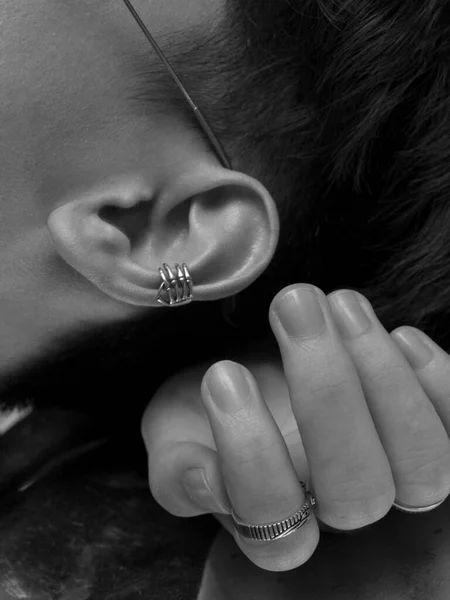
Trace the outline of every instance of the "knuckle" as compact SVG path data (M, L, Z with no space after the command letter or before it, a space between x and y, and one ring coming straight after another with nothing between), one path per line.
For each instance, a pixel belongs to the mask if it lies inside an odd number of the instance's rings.
M148 464L148 477L150 492L156 502L169 513L176 516L184 516L182 508L183 504L180 503L177 482L168 477L167 473L172 472L172 469L166 469L160 458L155 456L152 461L149 457Z
M424 505L438 501L446 497L450 494L450 447L447 447L445 451L440 456L436 457L415 459L412 465L409 459L408 472L402 475L402 481L399 487L398 499L412 505Z
M313 382L307 393L312 404L318 399L329 399L331 403L336 397L341 397L343 393L348 392L350 384L349 380L338 373L334 379L330 377L326 380L315 382ZM295 403L301 403L306 390L302 390L297 393L292 394L292 401Z
M253 414L249 415L245 410L228 418L226 430L229 444L233 445L235 451L233 451L235 463L239 465L257 465L264 467L270 457L278 452L279 443L278 438L268 434L258 415Z
M170 512L170 499L170 495L167 490L167 484L160 475L160 469L156 468L156 466L149 460L148 477L150 491L153 497L158 504Z
M406 388L406 384L411 379L411 374L408 366L404 364L390 363L386 361L387 356L380 352L380 356L373 356L365 357L367 361L372 363L372 368L365 376L366 381L373 386L381 387L389 393L396 395Z
M151 494L157 503L172 515L179 517L187 517L196 516L212 511L208 509L208 504L204 507L200 500L199 505L191 496L185 485L184 476L188 470L201 468L208 471L212 481L217 484L216 474L217 456L215 452L202 446L189 443L178 442L178 443L162 447L148 459L148 479Z
M172 515L178 517L185 517L194 516L199 513L194 513L186 507L186 503L181 499L175 491L160 481L150 484L150 490L154 499L161 507Z
M157 480L152 480L149 476L149 483L150 491L154 499L161 507L170 512L170 506L167 502L168 495L164 487L165 486L160 485Z
M341 500L332 503L326 511L320 511L318 516L325 524L335 529L346 531L357 530L368 526L382 519L389 511L395 499L395 487L393 483L375 494L363 496L362 494L354 494L351 499Z
M240 459L240 464L249 464L260 463L263 465L267 463L267 458L278 451L279 444L277 438L270 438L261 431L250 433L242 448L242 455Z

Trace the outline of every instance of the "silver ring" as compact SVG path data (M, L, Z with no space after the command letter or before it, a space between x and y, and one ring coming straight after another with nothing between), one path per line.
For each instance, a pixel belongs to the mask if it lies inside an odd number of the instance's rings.
M162 282L158 291L157 300L159 304L170 307L190 304L193 300L193 282L187 266L184 262L181 268L179 264L175 265L174 272L167 264L163 264L163 268L159 268L159 272Z
M303 526L307 522L311 515L312 509L316 503L315 497L306 487L305 482L299 481L305 494L306 502L298 511L288 518L270 524L256 525L245 523L238 518L232 511L231 515L236 529L240 535L246 538L264 542L271 541L286 537Z
M412 506L395 501L393 503L394 507L402 512L413 514L424 513L429 512L433 510L442 505L446 498L438 502L431 505L419 507Z

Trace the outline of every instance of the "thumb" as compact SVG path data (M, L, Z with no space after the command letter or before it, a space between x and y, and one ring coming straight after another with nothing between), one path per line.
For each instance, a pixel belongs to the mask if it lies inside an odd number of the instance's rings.
M217 453L212 449L195 442L179 442L163 449L159 454L149 455L149 479L150 489L157 502L166 510L175 516L184 517L190 517L210 513L226 514L230 512L229 502L223 482L219 466Z
M141 432L148 455L148 468L150 489L157 502L170 513L182 517L189 517L209 513L226 513L230 511L228 498L222 478L217 454L209 422L202 407L200 391L201 381L207 367L202 366L176 375L161 386L146 409L142 419Z

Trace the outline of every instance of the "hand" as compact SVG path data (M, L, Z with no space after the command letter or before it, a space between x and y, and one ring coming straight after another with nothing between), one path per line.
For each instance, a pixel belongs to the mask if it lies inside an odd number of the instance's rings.
M316 518L335 529L350 531L378 522L390 509L394 499L414 507L438 502L450 493L450 356L418 329L402 327L389 334L380 323L367 299L344 289L327 297L312 285L296 285L281 291L271 305L270 322L281 352L282 364L274 358L246 357L237 362L223 361L208 368L204 365L175 376L160 388L143 417L142 432L149 455L149 476L151 491L162 506L177 516L193 516L208 512L215 513L247 556L260 567L271 570L287 570L305 563L313 553L319 541L319 526L314 514L302 528L285 538L267 543L247 540L235 532L229 514L231 505L241 519L252 524L273 522L290 516L305 502L299 480L304 480L317 496ZM405 343L415 333L424 344L415 359ZM362 321L351 315L351 304L363 307Z

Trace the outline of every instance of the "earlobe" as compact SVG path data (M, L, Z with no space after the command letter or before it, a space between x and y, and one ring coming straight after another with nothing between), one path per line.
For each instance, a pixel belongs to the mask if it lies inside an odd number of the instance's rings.
M74 198L57 207L49 217L48 225L56 250L68 264L108 296L130 305L159 307L158 296L162 282L160 271L164 263L175 271L177 265L187 264L192 281L193 301L207 301L218 300L238 293L255 281L271 261L277 245L279 233L278 213L270 195L262 185L251 177L219 167L214 167L172 178L155 194L139 181L132 179L117 181L110 187Z

